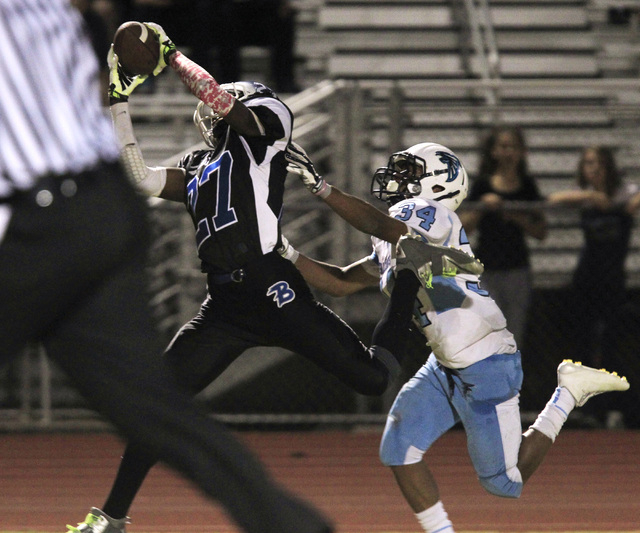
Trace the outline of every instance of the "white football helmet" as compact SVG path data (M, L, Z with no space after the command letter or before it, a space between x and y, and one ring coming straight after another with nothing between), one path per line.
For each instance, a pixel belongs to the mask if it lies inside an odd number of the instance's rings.
M215 148L221 132L216 127L222 118L219 114L203 102L199 102L193 116L193 120L201 135L205 143L211 148ZM242 102L259 96L277 98L277 95L268 87L261 83L249 81L239 81L219 85L221 88Z
M420 197L437 201L455 211L466 197L468 193L469 183L467 174L458 157L449 149L439 144L433 143L420 143L400 152L396 152L390 156L387 166L379 168L375 173L372 180L371 193L378 198L386 202L390 206L404 199L415 197Z

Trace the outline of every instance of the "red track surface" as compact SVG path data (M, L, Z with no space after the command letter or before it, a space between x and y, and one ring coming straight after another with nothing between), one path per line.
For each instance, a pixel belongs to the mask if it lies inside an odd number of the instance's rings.
M429 453L429 463L440 485L442 498L457 531L521 532L598 531L640 531L640 432L574 431L562 432L543 466L529 482L520 500L507 500L487 495L477 482L466 452L465 435L459 430L445 435ZM418 532L420 528L399 492L391 475L377 460L379 432L264 432L238 433L240 437L258 454L275 478L322 509L336 524L338 533ZM64 531L66 525L81 521L90 507L102 504L115 474L122 448L121 442L111 434L0 434L0 531ZM236 528L218 507L206 500L189 484L164 467L157 467L149 476L131 510L132 524L128 527L129 533L166 532L237 532Z

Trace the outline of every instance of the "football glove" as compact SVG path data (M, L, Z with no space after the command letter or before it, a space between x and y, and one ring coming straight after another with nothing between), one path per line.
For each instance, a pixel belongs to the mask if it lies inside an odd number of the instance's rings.
M109 85L108 92L111 103L124 102L128 101L128 98L137 86L141 84L149 77L145 75L129 76L125 72L118 60L118 56L115 52L112 44L108 54L107 61L109 68Z
M396 275L403 270L411 270L425 289L433 289L432 281L433 275L432 269L433 261L431 254L424 254L425 250L420 247L425 243L409 233L401 237L396 247L396 260L395 271Z
M152 31L154 32L157 37L160 44L160 51L158 63L156 67L153 71L153 75L156 76L167 66L170 56L177 52L176 46L167 35L163 28L159 24L150 22L143 23Z
M277 250L280 255L284 258L290 261L295 264L299 256L299 252L290 244L287 238L283 235L281 235L282 244Z
M285 152L285 159L287 162L287 171L298 175L306 188L314 194L324 198L331 192L331 188L321 175L317 172L313 163L302 147L291 141Z
M425 242L418 235L406 234L401 237L397 245L396 270L411 269L426 288L432 288L431 280L433 276L447 276L451 277L462 274L482 275L485 266L476 258L460 249Z

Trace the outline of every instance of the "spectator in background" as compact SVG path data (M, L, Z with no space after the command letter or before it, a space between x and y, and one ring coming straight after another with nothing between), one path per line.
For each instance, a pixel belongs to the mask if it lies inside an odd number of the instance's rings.
M199 14L193 53L195 61L205 65L208 64L206 56L212 47L218 47L218 71L221 82L228 82L243 79L242 65L240 50L243 45L268 46L270 50L270 86L280 93L291 93L300 91L295 79L294 59L295 37L295 11L289 0L220 0L213 2L198 0L195 4ZM225 21L218 25L211 32L211 21Z
M121 23L130 20L136 20L141 22L152 21L159 23L175 36L176 41L183 43L190 41L190 36L201 23L197 16L198 6L204 2L189 0L119 0L122 6L121 13L123 19ZM206 21L209 33L217 33L216 23L210 19ZM218 2L208 2L214 4Z
M291 93L300 91L295 78L295 11L290 0L117 0L123 20L152 21L159 23L178 45L190 48L190 57L209 72L217 72L216 78L222 83L246 79L240 53L242 46L267 46L270 51L270 71L263 81L278 93Z
M640 189L636 184L624 183L618 170L612 149L602 146L592 146L583 150L578 166L577 179L578 188L554 192L547 198L552 205L574 206L580 208L580 223L584 237L584 241L572 282L573 299L571 308L579 310L579 318L573 325L573 339L574 353L566 356L579 354L586 364L599 367L612 361L620 349L616 345L628 330L628 318L624 312L626 300L626 283L625 262L628 254L634 214L640 206ZM593 403L598 406L605 401Z
M478 230L477 257L484 263L485 269L482 278L482 285L492 296L504 313L509 328L513 333L519 347L524 345L524 335L532 291L532 278L529 253L526 236L541 240L547 236L547 221L541 209L522 207L523 202L543 202L535 181L528 172L526 143L522 130L516 127L498 126L493 128L483 141L478 175L472 185L468 199L479 207L463 211L459 216L468 235ZM520 204L516 209L510 209L505 203L516 202Z
M72 0L71 4L75 6L81 13L86 26L90 40L98 61L101 87L101 94L106 95L109 73L107 66L106 60L113 34L111 31L107 21L102 13L95 9L94 0ZM108 98L104 96L103 104L108 105Z
M124 17L128 14L126 11L129 7L129 0L91 0L93 9L101 15L107 26L108 36L111 38L114 34L118 26L127 19Z
M608 8L608 20L609 24L618 25L629 25L632 15L632 10L629 6L620 5L618 6L612 6Z

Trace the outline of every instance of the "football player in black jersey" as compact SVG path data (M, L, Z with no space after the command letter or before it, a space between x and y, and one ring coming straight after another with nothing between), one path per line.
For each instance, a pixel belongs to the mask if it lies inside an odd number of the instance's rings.
M145 194L184 203L193 220L202 270L207 276L208 294L198 314L178 332L166 350L165 357L181 385L194 395L206 387L248 348L256 346L280 346L304 356L361 394L381 395L401 369L390 348L398 349L409 324L419 282L412 274L406 275L406 282L398 282L383 318L374 331L372 348L367 348L349 326L330 310L316 300L296 267L277 251L282 245L280 226L285 179L287 172L284 152L291 140L293 117L287 106L266 86L253 82L237 82L221 85L208 73L177 50L159 25L147 23L159 36L162 56L155 75L168 63L200 101L193 119L209 148L193 152L184 157L176 168L150 168L146 166L134 135L128 109L127 98L145 77L129 78L124 74L112 49L110 53L110 103L115 129L122 148L122 158L129 174ZM93 523L108 523L105 533L124 532L129 506L155 459L131 442L125 451L114 486L102 510L93 508L83 523L72 529L88 533L94 531Z

